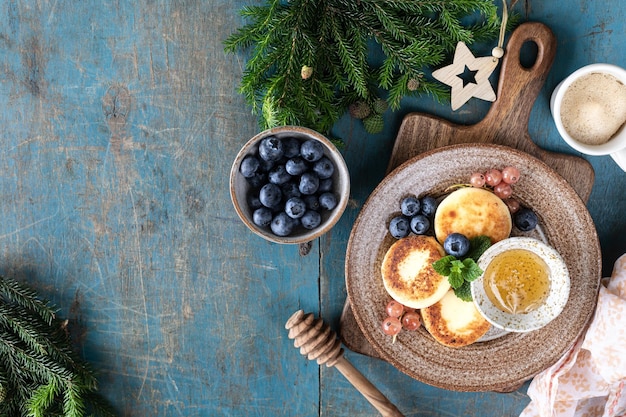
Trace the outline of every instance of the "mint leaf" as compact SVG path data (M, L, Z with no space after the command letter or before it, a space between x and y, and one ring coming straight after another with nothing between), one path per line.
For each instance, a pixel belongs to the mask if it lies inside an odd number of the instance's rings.
M470 282L479 277L483 272L472 258L467 258L461 261L450 255L440 259L432 264L434 270L441 275L448 277L448 281L458 297L465 301L472 301Z
M457 288L461 287L465 281L461 273L460 272L456 272L452 271L448 276L448 280L452 288L456 289Z
M451 269L451 262L457 259L453 256L449 255L442 258L436 261L432 265L434 270L441 275L446 276L450 275Z
M451 273L455 273L462 274L465 267L465 266L462 261L454 259L450 264L450 269Z
M465 281L464 281L462 285L458 288L455 288L454 291L456 296L464 301L470 302L473 299L471 293L471 286L469 282Z
M478 278L483 272L482 270L476 263L472 258L468 258L462 261L464 266L462 273L463 279L468 282L471 282Z
M491 246L491 242L490 238L484 235L481 235L470 239L470 249L467 255L467 258L471 258L476 262L484 252Z

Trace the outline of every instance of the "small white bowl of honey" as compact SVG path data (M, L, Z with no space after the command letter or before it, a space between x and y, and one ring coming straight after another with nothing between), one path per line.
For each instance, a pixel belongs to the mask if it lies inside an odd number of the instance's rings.
M561 313L569 299L570 285L569 272L563 259L555 249L539 240L527 237L512 237L496 243L486 250L477 262L484 273L470 285L475 305L481 314L495 327L511 332L528 332L544 327Z

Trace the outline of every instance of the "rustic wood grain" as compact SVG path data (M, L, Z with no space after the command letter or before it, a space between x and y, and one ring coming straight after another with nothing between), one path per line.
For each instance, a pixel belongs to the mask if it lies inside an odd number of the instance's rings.
M312 247L311 256L300 258L297 247L278 247L250 234L234 213L228 193L228 171L239 148L257 132L257 123L236 91L245 57L224 54L222 40L242 21L237 12L245 2L215 1L175 1L57 2L5 1L1 7L0 52L2 58L0 94L2 172L0 180L2 222L0 272L28 281L62 308L59 314L70 319L69 328L81 331L78 345L100 374L100 390L124 416L213 415L285 415L284 403L296 415L316 415L319 408L319 372L294 355L282 325L295 308L318 309L318 245ZM292 387L299 384L311 387L296 395Z
M402 118L409 112L429 113L458 124L480 121L486 113L481 103L473 99L456 112L426 97L403 101L401 111L385 114L386 128L380 135L367 135L360 124L345 116L333 127L332 135L343 139L352 182L352 204L330 234L314 242L308 255L301 257L297 248L269 244L249 233L237 218L228 197L228 169L241 145L259 129L237 89L247 54L225 55L221 42L245 21L237 13L245 5L260 5L262 0L137 0L97 1L5 0L0 7L0 273L28 281L60 307L59 315L67 317L81 353L100 371L100 389L124 416L316 416L376 416L376 412L337 371L310 365L295 352L282 327L290 313L301 308L319 314L337 330L346 295L343 274L346 243L360 205L383 177ZM530 116L529 135L541 149L574 154L560 139L548 112L547 97L557 83L580 66L601 61L626 66L623 7L619 1L530 1L516 3L523 20L543 21L553 30L559 43L553 67ZM511 394L456 394L429 387L402 374L385 362L347 351L348 360L408 416L516 416L528 400L522 390ZM587 205L597 223L606 266L626 250L624 217L626 185L623 175L608 157L588 157L597 177Z

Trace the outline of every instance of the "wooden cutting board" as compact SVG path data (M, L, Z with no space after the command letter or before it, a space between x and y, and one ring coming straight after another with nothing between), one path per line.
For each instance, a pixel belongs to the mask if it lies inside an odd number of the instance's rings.
M543 24L535 22L523 23L512 33L502 60L496 100L483 120L473 125L458 125L437 117L418 113L408 114L402 121L392 152L387 171L390 172L402 163L423 152L443 146L464 143L491 143L509 146L526 152L541 160L567 180L584 202L589 198L594 180L594 172L592 166L585 160L579 157L546 151L538 147L532 140L528 132L528 124L533 105L545 81L553 62L556 50L556 38L550 29ZM350 350L374 357L380 357L363 335L354 317L348 300L346 300L340 322L340 334L342 341ZM525 42L534 42L538 48L535 63L530 67L523 66L520 61L520 53Z

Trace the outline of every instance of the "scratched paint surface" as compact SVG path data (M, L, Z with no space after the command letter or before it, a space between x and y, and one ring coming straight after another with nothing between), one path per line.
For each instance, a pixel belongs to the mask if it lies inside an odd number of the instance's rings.
M295 415L313 415L318 407L317 391L294 397L293 390L317 386L318 370L299 359L284 337L283 323L296 308L318 309L317 297L300 299L306 294L316 294L318 264L314 255L301 261L294 247L275 247L249 235L235 218L229 202L227 174L236 151L257 128L235 90L242 63L222 54L221 36L240 21L232 2L42 2L5 2L2 6L2 65L1 101L2 149L0 189L2 193L1 260L2 272L32 282L61 306L79 332L82 351L101 371L101 388L123 415L280 415L286 404Z
M336 329L345 297L343 262L349 231L362 203L382 177L395 134L403 114L417 109L459 121L476 122L487 108L476 102L456 114L426 99L406 102L401 112L389 116L385 133L370 137L346 116L332 132L346 140L345 154L352 176L354 202L330 235L314 243L311 254L302 258L295 247L270 244L248 232L236 217L229 200L227 175L238 148L257 131L255 120L236 91L245 56L224 55L221 41L242 23L237 12L247 1L96 1L74 2L9 0L0 3L0 273L28 281L60 307L60 314L68 318L79 349L100 371L101 390L124 416L241 416L377 415L336 370L318 367L302 358L286 337L284 322L298 308L322 314ZM625 66L622 10L617 0L601 3L569 0L565 2L528 2L517 5L524 18L542 21L552 27L560 41L556 62L531 118L530 134L546 149L570 152L558 138L547 109L548 94L560 80L578 67L597 60ZM383 362L348 352L346 356L408 416L513 416L529 401L523 390L510 394L445 392L414 381ZM608 158L595 157L596 184L588 206L597 223L607 265L626 250L624 239L625 177Z

